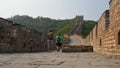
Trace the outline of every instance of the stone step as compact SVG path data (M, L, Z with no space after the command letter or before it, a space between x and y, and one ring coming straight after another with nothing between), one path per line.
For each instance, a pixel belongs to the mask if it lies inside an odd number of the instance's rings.
M93 52L93 46L88 46L78 45L80 46L76 45L77 46L72 45L74 46L63 46L62 52Z
M0 46L9 46L9 44L1 43L0 42Z

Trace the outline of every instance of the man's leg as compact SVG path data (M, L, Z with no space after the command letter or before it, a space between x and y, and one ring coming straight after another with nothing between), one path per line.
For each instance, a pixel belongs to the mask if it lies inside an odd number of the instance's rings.
M53 40L51 40L50 48L52 51L53 47Z
M58 52L59 47L57 42L56 45L56 49Z
M59 43L58 46L58 51L60 51L61 45L61 43Z
M50 49L50 40L48 40L48 52Z

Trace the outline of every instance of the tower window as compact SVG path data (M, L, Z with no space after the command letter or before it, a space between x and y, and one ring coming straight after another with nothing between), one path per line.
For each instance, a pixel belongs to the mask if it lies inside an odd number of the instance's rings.
M100 38L100 47L102 44L102 42Z
M118 37L118 45L120 45L120 32L119 30Z

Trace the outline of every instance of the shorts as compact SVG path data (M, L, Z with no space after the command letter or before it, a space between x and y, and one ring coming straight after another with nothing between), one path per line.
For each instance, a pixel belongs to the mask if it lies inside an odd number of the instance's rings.
M62 43L56 43L56 46L62 46Z
M47 41L48 45L48 46L52 46L53 44L53 40L49 40Z

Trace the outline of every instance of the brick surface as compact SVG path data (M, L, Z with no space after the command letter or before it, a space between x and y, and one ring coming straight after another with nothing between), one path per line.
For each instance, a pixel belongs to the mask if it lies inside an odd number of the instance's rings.
M87 39L81 39L83 45L93 45L94 47L94 51L102 54L111 56L115 54L116 53L120 53L120 44L117 43L120 42L118 39L118 36L119 38L118 34L120 31L120 20L119 22L120 18L120 0L110 0L109 6L110 4L110 9L105 11L102 15L98 21L98 22L90 33L86 38Z
M0 52L40 52L47 51L47 43L45 43L46 39L46 38L45 36L41 36L43 35L39 32L38 32L35 30L27 28L24 26L18 24L14 24L10 21L2 18L0 18Z

